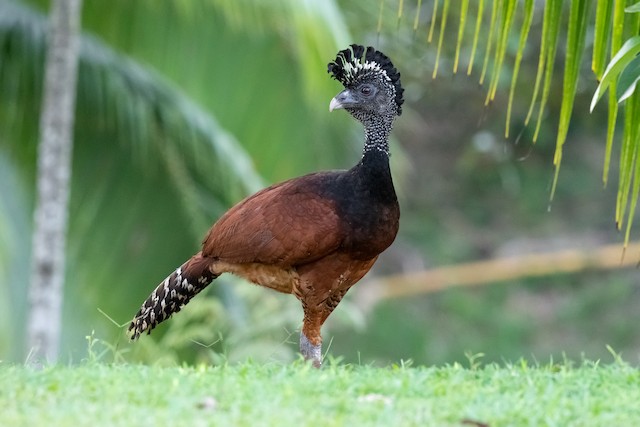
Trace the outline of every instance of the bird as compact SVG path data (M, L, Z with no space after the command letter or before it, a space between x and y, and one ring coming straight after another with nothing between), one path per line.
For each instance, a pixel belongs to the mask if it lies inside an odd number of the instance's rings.
M352 169L317 172L284 181L261 190L234 205L216 221L207 233L200 250L163 280L143 303L127 329L131 339L135 340L177 312L222 273L231 273L258 285L295 296L302 305L303 317L299 346L303 358L319 369L322 364L322 342L321 327L351 287L369 271L383 251L395 240L399 227L400 209L390 170L389 136L396 118L402 114L403 92L399 72L386 55L372 47L353 44L338 52L336 59L328 63L328 73L345 87L330 102L328 111L343 109L364 126L364 142L361 160Z

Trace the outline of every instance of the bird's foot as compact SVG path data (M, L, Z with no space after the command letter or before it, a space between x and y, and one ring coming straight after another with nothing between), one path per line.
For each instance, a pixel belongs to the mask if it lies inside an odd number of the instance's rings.
M315 345L307 338L302 331L300 334L300 351L305 359L311 361L315 368L320 368L322 363L321 344Z

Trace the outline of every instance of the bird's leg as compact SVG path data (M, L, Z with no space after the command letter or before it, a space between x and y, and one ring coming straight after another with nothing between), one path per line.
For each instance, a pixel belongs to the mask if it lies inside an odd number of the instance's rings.
M322 305L323 309L316 311L310 311L303 303L303 307L305 314L303 328L300 335L300 351L306 360L311 360L315 368L320 368L322 360L322 338L320 332L321 326L339 303L347 291L348 287L332 293L330 297L326 299Z
M315 368L321 368L322 358L321 350L322 348L321 344L313 344L306 336L304 332L300 332L300 351L303 356L306 360L311 361Z
M302 331L300 334L300 352L306 360L311 361L315 368L320 368L322 363L322 338L320 333L321 321L321 317L320 313L314 312L310 312L305 309L305 313Z

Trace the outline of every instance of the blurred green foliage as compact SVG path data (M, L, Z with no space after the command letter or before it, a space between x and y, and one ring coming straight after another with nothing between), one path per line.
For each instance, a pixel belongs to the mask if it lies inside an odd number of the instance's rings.
M340 22L331 21L332 3L315 6L327 14L325 20L303 21L305 9L295 10L296 2L281 2L282 8L273 7L257 15L266 27L237 28L227 25L228 4L201 1L185 7L182 2L127 2L85 4L83 20L85 31L81 56L71 201L63 344L72 359L84 348L83 338L92 328L113 338L123 334L97 311L98 307L120 323L129 319L154 285L196 250L204 231L228 206L270 181L341 163L351 149L339 135L347 120L336 126L322 125L326 118L318 114L318 105L310 102L309 93L324 92L323 110L328 117L328 102L338 88L321 69L322 78L304 76L305 62L320 62L333 55L346 35L336 30L334 38L321 37ZM12 321L3 323L1 357L23 359L22 341L29 252L30 218L35 168L35 156L46 16L20 3L2 3L0 83L4 89L0 110L2 129L0 157L16 169L8 169L3 193L25 192L13 196L23 204L4 208L0 217L4 229L14 229L21 222L28 224L21 233L8 235L2 250L17 260L6 265L0 285L12 297L5 312ZM294 28L314 49L298 54L293 44L285 43ZM233 287L214 289L230 304L244 301L233 296ZM283 18L291 18L286 32L276 31ZM264 18L267 11L277 20Z

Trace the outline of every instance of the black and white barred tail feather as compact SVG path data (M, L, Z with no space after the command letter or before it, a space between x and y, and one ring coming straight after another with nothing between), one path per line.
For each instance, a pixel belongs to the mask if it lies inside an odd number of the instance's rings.
M210 271L210 262L199 252L177 269L162 282L157 287L142 305L132 321L128 329L133 341L146 331L149 335L154 327L178 311L196 295L213 281L218 276Z

